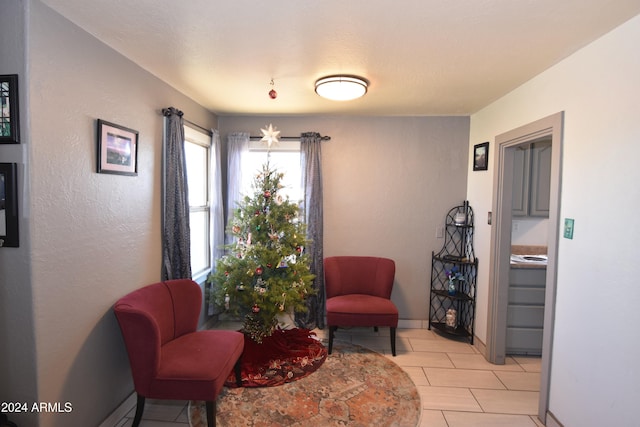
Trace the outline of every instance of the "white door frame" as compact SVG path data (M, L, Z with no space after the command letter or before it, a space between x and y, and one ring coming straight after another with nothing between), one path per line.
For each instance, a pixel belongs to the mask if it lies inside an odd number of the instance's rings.
M546 280L540 395L538 417L545 423L548 405L555 308L557 265L557 251L560 228L560 203L563 111L497 136L495 140L494 160L497 170L494 176L493 203L493 224L491 232L491 250L489 278L488 325L487 332L486 357L489 362L497 364L505 364L507 309L511 246L513 169L514 167L514 151L518 145L551 136L552 144L551 173L548 231L548 260Z

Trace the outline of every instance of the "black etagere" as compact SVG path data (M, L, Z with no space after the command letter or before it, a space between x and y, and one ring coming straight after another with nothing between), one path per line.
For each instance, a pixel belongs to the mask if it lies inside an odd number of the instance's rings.
M465 338L473 345L477 270L478 260L474 254L473 247L474 213L467 200L463 204L453 208L446 214L443 247L439 252L432 252L432 262L430 296L429 329L433 328L449 336ZM451 285L450 277L456 278Z

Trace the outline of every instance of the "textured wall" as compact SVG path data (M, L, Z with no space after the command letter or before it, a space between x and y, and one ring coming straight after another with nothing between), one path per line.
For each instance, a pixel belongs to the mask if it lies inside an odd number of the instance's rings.
M28 186L27 165L29 135L27 123L28 111L25 49L24 2L1 0L0 25L0 74L18 74L21 134L22 144L0 144L0 162L18 163L18 185L20 246L16 248L0 248L0 348L0 401L29 401L37 394L36 361L36 350L34 332L32 293L30 285L30 245L27 203L29 194ZM37 413L9 414L9 419L19 425L35 425Z
M41 414L40 426L97 425L133 391L126 353L111 307L119 297L136 288L160 278L161 247L160 226L161 145L163 121L160 109L172 105L183 110L189 119L204 126L216 126L216 117L38 2L32 1L29 15L30 41L29 45L31 74L29 79L31 136L30 146L31 194L29 221L32 229L32 282L37 360L38 400L49 402L71 402L74 411L67 414ZM98 117L139 131L138 177L96 174L96 121Z

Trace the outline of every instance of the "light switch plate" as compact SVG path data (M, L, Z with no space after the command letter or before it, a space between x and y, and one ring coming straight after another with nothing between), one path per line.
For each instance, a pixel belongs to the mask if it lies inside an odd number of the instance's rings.
M574 225L574 219L569 218L565 218L564 223L564 238L571 239L573 239Z

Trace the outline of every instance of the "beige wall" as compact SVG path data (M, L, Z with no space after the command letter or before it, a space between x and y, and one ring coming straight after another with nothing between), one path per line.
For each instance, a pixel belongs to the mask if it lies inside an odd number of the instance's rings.
M21 226L31 234L24 234L20 250L29 252L12 268L9 279L3 272L0 277L11 282L8 298L0 301L3 339L2 361L12 362L10 366L2 366L1 400L71 402L74 411L67 414L42 414L12 415L11 419L19 425L62 426L96 426L133 391L128 361L118 327L111 309L117 298L136 288L160 278L161 245L160 236L160 168L163 119L159 112L163 107L172 106L182 109L188 118L205 126L217 126L216 117L47 8L36 0L15 6L10 18L22 23L22 13L26 10L27 67L6 71L21 73L21 94L25 95L21 117L26 136L17 155L28 173L20 177L30 180L22 196ZM138 177L96 174L96 122L99 118L140 131ZM3 251L0 260L3 265L12 260L12 252ZM16 302L22 310L11 307Z
M565 426L637 425L637 403L640 399L640 373L637 368L640 348L635 338L640 320L640 288L637 283L640 273L637 252L640 229L635 220L625 221L625 213L640 209L640 170L634 164L640 156L640 123L638 119L640 108L640 56L637 43L640 38L640 15L627 22L472 116L471 121L470 144L494 139L496 135L564 110L564 138L562 162L560 217L576 219L573 240L562 238L562 228L558 233L558 269L554 337L551 360L551 384L549 408ZM495 160L487 174L471 176L468 183L468 199L483 212L491 210ZM479 269L478 336L486 337L488 309L488 270ZM490 258L490 227L486 225L479 229L478 250L480 259Z
M299 136L301 132L316 131L332 138L322 144L324 207L324 255L369 255L390 257L396 261L396 283L392 296L399 309L401 319L415 320L419 328L428 316L431 251L440 249L444 239L436 239L436 227L442 225L447 211L464 200L466 190L469 122L469 117L219 117L220 131L224 143L229 132L245 131L257 136L261 134L260 129L271 123L286 136Z

